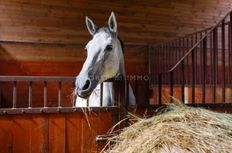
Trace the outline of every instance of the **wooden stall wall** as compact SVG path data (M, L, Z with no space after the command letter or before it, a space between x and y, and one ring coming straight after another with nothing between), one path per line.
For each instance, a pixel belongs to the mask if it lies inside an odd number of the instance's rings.
M0 116L0 153L81 153L100 152L104 144L97 144L95 140L96 135L100 135L104 134L111 128L112 122L111 113L103 112L96 112L94 113L88 114L88 118L82 113L57 114L37 115L18 115Z

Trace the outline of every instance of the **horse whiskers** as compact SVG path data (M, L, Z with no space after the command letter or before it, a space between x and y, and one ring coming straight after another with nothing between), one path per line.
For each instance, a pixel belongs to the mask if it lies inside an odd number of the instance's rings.
M70 95L66 96L69 97L71 102L72 102L73 106L75 106L76 96L77 96L74 89L73 88L69 89L71 90Z

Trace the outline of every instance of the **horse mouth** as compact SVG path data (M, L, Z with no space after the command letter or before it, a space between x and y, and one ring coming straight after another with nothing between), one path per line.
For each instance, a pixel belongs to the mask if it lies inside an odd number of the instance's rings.
M77 92L76 95L81 98L86 99L88 99L91 94L92 93L84 93L86 94L81 93L81 94Z

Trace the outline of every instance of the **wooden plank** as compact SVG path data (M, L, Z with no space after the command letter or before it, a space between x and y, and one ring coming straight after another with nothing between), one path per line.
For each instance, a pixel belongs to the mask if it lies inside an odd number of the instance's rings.
M0 143L1 141L0 146L1 148L0 153L12 153L13 151L13 140L12 125L13 127L11 117L0 117L0 123L1 121L0 128Z
M80 153L82 152L82 148L81 145L83 144L82 139L83 135L82 134L84 129L82 129L82 118L83 114L79 113L75 114L68 114L66 117L67 131L66 136L67 141L66 146L67 144L66 148L67 148L66 152L71 153Z
M31 144L32 140L30 136L31 131L30 124L31 126L31 121L28 117L22 116L16 116L12 118L12 122L11 123L12 127L11 131L13 135L13 153L21 152L26 153L30 153L31 149Z
M49 133L48 129L49 123L47 117L41 116L43 115L35 115L31 116L30 114L30 119L28 116L27 120L30 120L30 139L29 143L30 153L48 153L49 145Z
M65 116L56 114L58 115L52 114L54 115L49 115L49 148L49 153L65 153L66 149L66 140L65 123Z

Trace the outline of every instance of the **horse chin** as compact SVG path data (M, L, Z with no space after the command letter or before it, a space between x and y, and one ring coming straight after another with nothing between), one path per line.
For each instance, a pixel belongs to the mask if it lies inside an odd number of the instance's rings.
M78 94L77 92L77 96L84 99L88 99L90 97L91 93L85 94Z
M79 97L84 99L88 99L90 95L83 95L85 96L81 95L83 96L78 95Z

